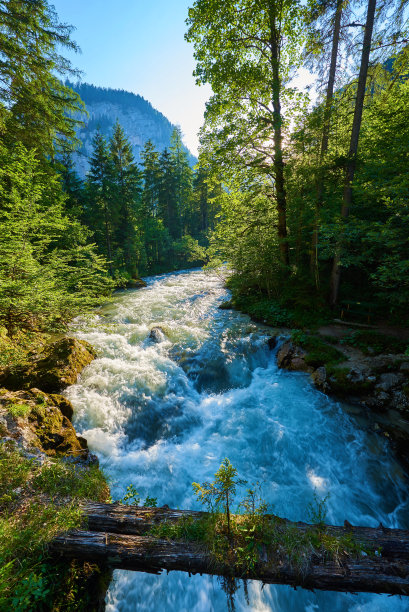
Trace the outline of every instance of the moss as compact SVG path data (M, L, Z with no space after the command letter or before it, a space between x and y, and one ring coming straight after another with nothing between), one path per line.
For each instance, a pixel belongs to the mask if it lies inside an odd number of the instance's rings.
M29 416L29 420L36 435L39 441L39 448L51 456L59 456L63 455L84 456L84 449L82 443L78 438L75 430L68 418L62 414L58 407L52 405L36 404L32 409Z
M75 383L80 372L95 358L96 354L92 346L85 342L72 338L64 338L46 346L41 355L36 354L31 356L31 360L26 364L8 367L0 371L0 385L11 390L37 388L50 393L57 393L63 388Z
M22 417L26 417L31 412L31 408L29 405L21 403L15 402L11 402L6 405L6 408L9 414L15 418Z
M360 395L371 392L375 385L375 381L362 380L354 381L351 377L351 369L347 367L327 367L327 384L329 384L332 391L337 394L342 396L351 395Z
M307 334L297 329L292 335L292 341L299 346L300 346L307 352L303 359L307 365L317 368L324 365L329 366L343 362L346 358L344 354L333 346L330 345L320 337Z
M11 392L6 390L0 390L0 407L4 406L10 416L14 419L20 418L24 421L17 426L16 436L20 436L36 448L50 456L59 456L66 455L82 457L86 457L88 453L86 442L77 436L74 428L70 420L73 410L70 402L61 396L52 394L48 395L36 389L28 391ZM7 431L2 435L8 435Z

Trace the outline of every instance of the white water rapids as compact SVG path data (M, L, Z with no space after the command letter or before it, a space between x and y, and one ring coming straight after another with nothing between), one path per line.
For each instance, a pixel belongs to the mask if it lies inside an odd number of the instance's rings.
M267 347L268 328L252 323L246 315L217 308L228 295L218 277L196 270L150 278L146 289L122 292L93 319L78 324L75 335L90 342L99 352L99 357L85 369L79 383L69 388L67 394L75 409L75 427L87 440L110 479L113 499L122 498L127 486L133 484L142 497L157 497L159 506L199 509L190 483L211 480L224 457L228 457L244 479L261 482L264 496L277 514L294 520L308 520L307 507L316 492L321 497L329 493L327 521L341 525L346 518L353 524L376 526L379 521L390 527L409 527L407 480L382 439L339 404L314 389L307 375L278 370L274 352ZM224 612L227 608L226 596L216 578L175 573L158 576L117 570L107 596L107 612ZM285 586L264 586L257 582L248 582L248 602L242 588L236 593L236 611L279 612L377 612L409 610L408 600L378 595L355 595L294 590ZM154 325L162 328L155 342L147 336Z

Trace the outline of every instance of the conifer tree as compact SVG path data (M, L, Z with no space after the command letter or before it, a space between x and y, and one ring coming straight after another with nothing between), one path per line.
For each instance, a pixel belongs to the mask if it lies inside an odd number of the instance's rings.
M53 8L46 0L4 0L0 5L0 43L2 58L0 64L0 100L8 110L6 128L3 138L7 145L20 141L28 148L35 147L38 155L53 157L55 150L67 148L75 139L75 126L79 123L74 113L85 110L78 95L61 82L60 78L68 74L75 74L68 60L61 56L59 52L61 48L72 50L78 49L70 37L72 30L70 26L60 24Z
M179 203L178 196L179 186L176 173L176 169L171 155L166 147L159 158L159 195L158 206L159 214L174 241L181 237L181 224Z
M87 225L94 229L94 235L97 243L101 251L108 259L111 276L114 274L114 255L113 246L114 234L118 221L118 204L113 197L113 165L107 141L105 139L102 134L98 131L93 140L93 151L90 161L90 169L87 178L87 208L86 213Z
M137 262L140 256L140 244L137 231L137 216L141 192L141 174L135 163L131 145L118 121L114 128L114 132L110 142L110 150L113 170L112 191L113 206L117 210L118 220L114 238L118 249L122 249L125 269L131 276L135 275L137 268Z
M189 227L191 223L191 219L192 213L191 209L192 187L192 171L189 164L187 154L182 142L182 136L180 128L175 128L172 132L170 150L171 158L174 170L175 192L177 205L177 209L179 213L181 227L184 233L189 233Z

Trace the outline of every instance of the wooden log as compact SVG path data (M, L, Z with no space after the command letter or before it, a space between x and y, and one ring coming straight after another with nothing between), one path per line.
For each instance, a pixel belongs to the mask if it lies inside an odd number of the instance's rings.
M83 505L83 512L87 519L88 530L131 535L143 535L148 533L152 527L162 522L175 522L184 517L190 517L196 520L206 517L208 513L197 511L171 509L166 506L158 508L149 508L116 504L89 503ZM353 526L346 521L343 527L338 526L326 525L326 532L330 535L341 537L351 533L358 541L367 543L369 547L380 551L382 558L409 560L409 531L405 530L386 528L380 524L377 528ZM289 527L296 527L301 533L311 529L311 525L303 522L295 522L269 515L269 518L278 520Z
M376 555L343 556L339 563L313 554L304 569L294 567L287 561L277 558L276 551L264 548L259 562L251 572L243 574L243 571L226 564L217 564L203 545L191 542L166 540L153 537L147 533L152 526L163 521L176 521L184 515L196 519L206 516L206 513L160 508L143 508L113 504L87 504L83 509L88 518L88 530L72 532L56 537L50 545L50 553L60 557L90 560L112 567L154 573L173 570L204 574L219 575L259 580L265 583L285 584L307 588L339 591L370 592L409 595L409 531L386 529L381 526L377 528L353 527L348 524L344 527L326 526L327 534L340 536L352 532L355 537L377 551ZM295 523L274 517L280 524L299 530L300 536L312 526L305 523Z

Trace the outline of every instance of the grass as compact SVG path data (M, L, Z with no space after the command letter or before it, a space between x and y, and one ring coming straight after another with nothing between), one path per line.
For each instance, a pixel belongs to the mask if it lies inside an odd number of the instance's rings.
M163 539L195 542L204 546L211 557L214 566L222 571L230 568L231 574L235 576L251 576L262 563L261 556L264 551L269 550L269 565L274 564L278 567L285 565L289 566L302 578L307 572L313 557L341 564L346 557L359 556L362 552L371 553L364 545L349 534L338 537L328 533L324 524L314 525L304 532L276 516L257 514L239 514L231 515L231 534L227 534L225 514L221 513L210 513L203 518L182 517L177 522L162 522L151 529L151 535Z
M16 332L12 339L8 337L5 328L0 326L0 367L18 365L26 363L30 353L40 352L49 337L45 334L35 331L24 331L20 330Z
M11 416L16 417L14 418L22 417L22 418L26 416L30 413L31 409L29 405L20 403L10 403L6 405L7 410Z
M24 457L12 443L1 443L0 451L0 610L18 611L23 610L93 610L91 602L80 599L79 594L84 592L83 582L86 577L98 573L94 566L92 570L84 565L51 563L47 553L47 545L57 534L83 525L84 521L77 502L81 499L105 501L110 493L105 478L97 467L86 468L56 460L42 465L34 460Z
M361 350L364 354L369 355L405 353L408 343L397 338L385 335L375 331L361 330L363 331L356 331L344 337L341 341L342 344L353 346Z

